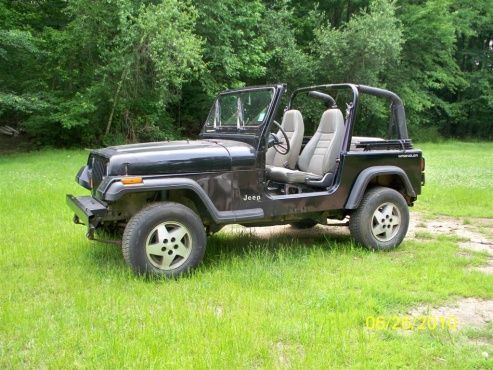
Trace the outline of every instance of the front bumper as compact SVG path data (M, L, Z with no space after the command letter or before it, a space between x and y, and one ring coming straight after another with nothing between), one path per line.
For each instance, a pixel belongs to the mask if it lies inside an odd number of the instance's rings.
M74 218L74 222L80 224L84 224L88 226L88 236L93 233L95 229L99 224L104 217L108 212L107 206L101 202L90 196L82 196L76 197L70 194L69 193L66 197L67 205L71 208L75 215Z

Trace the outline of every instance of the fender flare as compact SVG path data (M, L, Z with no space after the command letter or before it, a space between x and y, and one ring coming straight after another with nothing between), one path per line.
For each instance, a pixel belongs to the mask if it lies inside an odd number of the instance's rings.
M361 171L353 185L344 209L356 209L361 201L369 183L374 177L382 175L395 175L399 176L405 186L406 194L411 197L416 197L416 193L407 175L402 168L395 166L373 166Z
M116 202L126 194L133 193L153 191L174 190L184 189L193 191L202 202L214 222L218 224L249 220L260 219L264 217L264 212L262 208L247 209L232 211L219 211L215 206L203 188L194 180L187 178L144 178L143 184L127 185L123 185L118 178L114 178L104 185L103 182L98 190L100 198L109 202Z

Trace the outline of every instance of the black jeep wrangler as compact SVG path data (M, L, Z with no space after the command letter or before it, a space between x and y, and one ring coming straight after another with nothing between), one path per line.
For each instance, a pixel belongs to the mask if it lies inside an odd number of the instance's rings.
M95 230L123 229L122 246L124 258L137 274L176 276L198 265L204 256L208 236L228 224L259 226L289 224L297 228L309 228L332 219L342 220L349 216L349 228L355 240L371 249L388 250L399 245L407 233L409 221L408 206L412 206L424 183L424 161L421 151L413 148L407 132L405 113L401 99L390 91L361 85L341 84L312 86L295 90L289 99L285 111L279 109L286 86L281 84L224 91L216 97L198 140L169 141L116 146L91 151L87 163L77 174L76 181L92 193L88 196L67 196L67 203L74 212L74 222L87 225L87 238L94 239ZM388 99L390 103L390 119L386 138L353 136L361 93ZM313 110L304 112L294 103L314 99L323 107L316 120L319 124L312 136L305 136L304 114L314 116ZM337 107L344 104L345 114ZM278 109L280 123L276 120Z

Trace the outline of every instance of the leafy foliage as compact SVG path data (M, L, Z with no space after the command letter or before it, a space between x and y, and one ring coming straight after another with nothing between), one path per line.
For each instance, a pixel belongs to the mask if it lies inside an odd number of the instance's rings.
M387 87L399 93L405 102L411 133L418 138L430 136L493 138L493 52L488 44L493 37L493 0L472 1L440 0L330 0L321 2L257 0L246 2L235 0L216 1L140 0L44 0L34 1L0 0L0 122L22 126L42 144L61 145L95 145L144 140L158 140L196 134L201 126L213 95L224 88L285 81L292 88L310 84L347 81ZM378 133L385 110L383 103L369 98L362 106L361 112L367 133Z
M455 17L450 8L450 1L446 0L425 1L421 4L411 3L403 5L400 9L400 14L403 24L405 42L402 51L402 62L399 70L393 70L390 76L391 82L406 103L409 117L417 129L428 126L436 125L442 119L447 119L451 113L451 108L446 96L465 86L465 81L454 57L456 49L456 34Z
M394 67L400 56L402 39L400 25L395 15L394 4L384 0L377 0L370 4L368 11L364 11L352 17L343 27L335 28L330 25L320 27L315 32L315 54L317 55L319 64L317 70L319 76L330 76L330 80L336 82L344 82L351 81L368 85L377 84L382 81L382 75L389 67Z

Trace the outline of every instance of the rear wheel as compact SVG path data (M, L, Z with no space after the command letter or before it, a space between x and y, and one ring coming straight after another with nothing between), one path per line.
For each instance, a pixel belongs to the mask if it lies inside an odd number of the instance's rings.
M177 276L187 272L198 265L204 256L206 244L206 235L201 219L190 209L178 203L164 202L151 205L143 209L132 218L127 225L123 235L122 249L125 260L136 273L141 274L159 276Z
M404 198L400 193L393 189L382 187L378 187L370 189L366 192L358 208L350 217L349 226L352 237L358 242L371 249L378 250L389 250L398 246L404 238L407 232L409 224L409 212L408 207Z
M295 228L296 229L307 229L312 228L318 224L318 223L310 219L305 219L307 220L303 220L292 222L290 223L291 227Z

